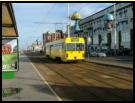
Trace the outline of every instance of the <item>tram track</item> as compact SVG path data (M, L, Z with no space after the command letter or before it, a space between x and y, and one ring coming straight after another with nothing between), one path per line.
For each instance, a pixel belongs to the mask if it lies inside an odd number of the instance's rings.
M97 87L97 89L93 91L92 89L88 90L90 89L85 90L83 87L83 92L81 93L86 93L87 94L89 90L89 94L91 97L91 93L95 98L96 96L96 100L104 100L106 98L110 99L114 98L112 99L116 98L114 99L118 98L116 99L119 100L121 99L119 98L126 99L124 98L126 97L122 98L121 96L119 97L119 96L114 94L112 95L113 94L110 95L109 93L105 94L107 92L100 90L99 91ZM58 72L63 70L58 70L59 69L57 67L53 65L53 68L54 68L58 69L56 70L52 69L52 67L49 66L49 64L46 64L45 67L47 67L58 74L63 78L64 78L70 82L73 84L71 85L73 85L77 88L79 89L77 90L80 90L79 86L81 85L77 83L80 82L78 83L82 82L83 83L83 85L86 85L91 84L87 82L83 80L84 81L81 81L81 77L80 79L79 77L80 80L78 81L79 80L75 81L74 82L73 78L75 79L75 77L72 78L68 77L69 74L68 73L64 73L64 75L62 72ZM103 92L104 95L102 95ZM67 76L65 76L66 74ZM100 93L100 97L99 95Z
M98 78L93 78L97 75L93 74L95 75L89 77L92 78L97 81L101 83L99 84L110 86L108 87L114 88L118 88L119 86L112 85L112 84L105 81L102 81L100 77L100 79ZM122 97L117 94L117 93L111 92L110 93L110 94L113 93L113 95L114 95L121 98L125 99L125 97ZM82 80L86 82L84 83L87 83L91 85L92 84L84 80ZM109 92L108 91L105 92L108 92L107 96L108 94L109 96ZM81 78L78 77L76 78L83 79L80 77ZM55 68L59 69L56 67L55 67ZM62 71L62 69L59 70ZM50 66L49 68L51 69ZM91 75L90 72L89 74ZM64 70L63 72L65 72ZM112 82L114 82L113 80ZM68 67L67 66L67 68L68 68ZM56 72L56 71L55 70L55 72ZM67 75L68 75L68 74L67 73ZM75 78L75 77L74 76L74 78ZM122 94L123 94L123 93L122 92Z
M109 67L109 69L111 69L113 71L124 73L129 74L133 74L133 70L131 69L126 69L122 67L116 66L106 65L102 64L104 65L100 64L87 61L83 60L85 61L81 61L80 63L84 63L86 65L90 65L91 63L92 66L101 67L105 69L106 70L108 69L104 67Z
M68 81L69 84L67 85L71 84L70 85L75 87L73 91L73 92L78 93L75 95L79 95L77 96L81 98L78 99L83 100L85 99L83 98L84 96L86 101L88 99L93 100L97 100L97 99L101 100L101 98L99 98L96 96L94 95L93 97L93 94L87 94L87 91L86 94L82 94L82 90L80 90L80 88L76 85L74 85L76 84L69 79L64 77L66 76L64 76L60 73L58 71L54 70L49 67L50 70L55 72L57 74L63 79L66 81ZM44 73L40 71L41 72L44 77L46 75ZM42 65L42 66L46 67L45 68L49 66L45 65ZM77 100L77 97L74 97L73 99ZM52 87L55 89L55 88L54 84ZM39 68L41 65L41 64L40 64L40 66L38 65ZM69 94L71 95L71 93ZM69 97L71 98L73 97ZM40 58L40 60L41 60L41 59ZM48 63L48 65L49 65L49 64ZM52 64L51 63L51 65L52 65ZM37 65L36 66L37 68ZM49 83L49 80L48 81ZM57 92L57 89L56 90ZM65 90L64 89L64 91L65 91ZM84 90L83 91L84 93ZM62 95L61 96L62 98ZM89 96L91 97L88 97Z
M91 63L90 63L88 67L88 64L83 64L85 63L81 64L83 63L80 64L80 63L76 64L72 64L70 65L74 66L86 69L90 70L97 73L107 75L112 77L115 78L127 81L128 83L128 81L131 82L134 80L131 78L134 78L127 73L123 73L116 71L110 70L110 67L108 67L104 68L106 67L100 66L102 67L98 66L96 68L96 65ZM106 68L107 68L109 69L107 70ZM129 76L128 78L126 77ZM119 69L118 67L117 69ZM107 71L107 73L105 72Z
M119 86L114 86L117 84L112 84L105 82L108 81L110 78L103 79L98 77L98 75L108 75L103 72L99 72L88 69L87 65L78 63L75 64L71 63L70 64L64 63L57 63L51 60L43 59L44 58L39 58L36 60L42 62L40 63L34 63L34 66L35 64L37 68L42 65L42 69L43 67L46 68L46 66L50 70L54 72L62 78L63 80L68 81L69 84L75 87L78 94L78 98L76 97L75 96L76 100L79 98L79 94L80 96L80 100L88 100L86 99L93 100L91 99L96 100L128 100L126 99L133 97L127 93L126 95L126 93L119 91L113 91L113 89L116 89L120 89ZM131 85L127 83L124 83L125 81L128 82L132 82L132 81L121 78L119 78L116 76L115 76L112 82L117 81L114 83L118 83L118 81L116 79L124 80L123 81L124 85ZM94 87L95 86L99 87L97 88L91 89L90 87ZM102 87L107 88L109 89L101 89ZM81 88L82 86L84 87L88 87L90 88ZM45 75L45 70L43 74L42 72L42 75ZM92 67L93 69L97 69L93 66ZM112 89L110 92L109 88L111 88ZM84 65L87 66L84 69ZM51 66L50 64L49 62L51 62ZM80 93L84 93L83 95ZM32 58L31 60L33 61ZM41 72L40 69L39 71ZM87 73L86 75L84 74ZM46 75L45 77L47 77ZM130 88L129 86L128 88ZM77 74L74 74L75 73ZM93 82L90 82L91 81Z

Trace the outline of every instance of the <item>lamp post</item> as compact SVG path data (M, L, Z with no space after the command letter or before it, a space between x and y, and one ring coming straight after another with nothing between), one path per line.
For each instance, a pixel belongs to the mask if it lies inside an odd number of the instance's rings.
M116 56L117 44L117 39L116 26L116 6L114 2L114 48L115 54Z
M69 6L69 2L67 6L68 12L68 29L67 27L68 31L68 37L70 37L70 17Z
M90 54L89 49L90 51L89 46L90 45L92 41L90 35L87 39L87 45L88 57L89 60Z
M114 15L110 14L106 14L104 17L104 20L106 31L109 31L113 33L112 31L114 30L114 53L116 56L117 42L117 38L116 25L116 9L115 5L117 4L113 4L114 8L113 6L114 10ZM113 25L114 22L114 27Z

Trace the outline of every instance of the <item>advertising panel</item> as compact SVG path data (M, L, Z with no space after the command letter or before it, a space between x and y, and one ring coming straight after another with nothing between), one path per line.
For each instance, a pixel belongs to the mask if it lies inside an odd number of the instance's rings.
M18 64L19 66L18 62L19 64L18 51L17 39L15 38L7 38L9 39L5 38L3 39L2 40L2 72L5 71L18 71Z

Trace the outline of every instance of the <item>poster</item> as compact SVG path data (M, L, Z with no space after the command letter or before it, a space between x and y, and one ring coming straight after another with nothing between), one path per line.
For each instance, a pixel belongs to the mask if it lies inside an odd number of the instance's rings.
M15 38L7 38L9 39L5 38L3 39L2 40L2 72L5 71L17 71L18 69L18 62L19 64L18 60L19 62L18 57L18 52L17 39Z

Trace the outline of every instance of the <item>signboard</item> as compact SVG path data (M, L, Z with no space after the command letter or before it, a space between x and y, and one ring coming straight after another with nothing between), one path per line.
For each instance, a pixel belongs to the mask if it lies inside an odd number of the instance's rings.
M6 39L8 38L3 38L2 41L2 72L5 71L18 71L18 65L19 67L18 63L19 65L18 51L17 39L15 38L10 38Z
M72 37L71 42L79 42L79 38L73 38Z

